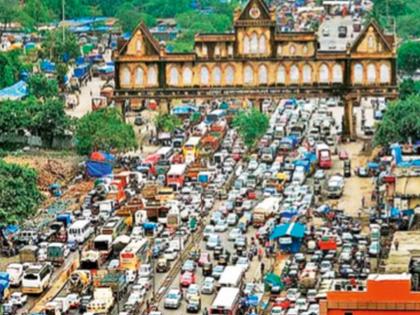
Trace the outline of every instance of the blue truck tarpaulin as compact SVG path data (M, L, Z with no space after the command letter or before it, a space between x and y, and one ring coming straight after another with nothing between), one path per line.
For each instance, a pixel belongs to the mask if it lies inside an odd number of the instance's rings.
M17 100L21 99L26 96L27 96L28 92L28 90L27 83L23 81L20 81L13 85L0 90L0 101L11 100Z
M52 62L48 60L42 60L40 64L40 67L43 72L48 73L54 73L56 71L56 67L55 63Z
M113 167L111 163L105 162L92 161L88 161L86 164L87 172L88 176L93 177L101 177L112 174Z

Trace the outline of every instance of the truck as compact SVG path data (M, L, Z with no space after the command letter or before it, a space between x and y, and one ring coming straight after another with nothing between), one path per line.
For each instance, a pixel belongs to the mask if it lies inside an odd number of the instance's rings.
M332 166L332 162L331 151L328 145L321 143L316 146L316 154L318 161L318 166L322 169L330 169Z
M99 287L104 288L110 288L112 292L116 293L120 292L121 293L125 291L127 287L128 283L127 281L126 274L123 272L111 272L113 273L108 273L104 275L104 276L99 282Z
M159 188L159 185L153 182L146 182L146 183L143 188L142 193L143 197L146 199L152 200L155 199L156 196Z
M65 244L56 242L57 243L50 243L47 248L47 261L51 262L54 265L58 266L63 264L65 260L65 259L69 254L69 250Z
M48 315L56 315L67 314L70 309L70 304L69 300L65 297L56 297L55 299L50 302L47 303L45 307L45 314Z
M275 215L279 210L281 199L280 197L270 197L265 199L261 202L254 208L253 215L253 224L256 228L257 227L264 225L267 219Z
M202 163L200 160L196 160L196 161L190 164L187 169L185 175L186 179L190 181L197 181L198 175L199 173L207 170L207 169Z
M38 247L34 245L27 245L20 249L19 253L19 257L20 263L25 263L29 262L34 263L38 261L38 256L37 258L38 251Z
M112 307L114 303L114 297L112 289L110 287L106 287L102 288L103 287L99 288L95 288L93 296L93 300L87 305L87 311L92 313L95 314L109 314L111 311Z
M8 265L6 271L9 275L10 279L10 285L13 286L19 286L21 283L23 276L24 269L22 264L14 263L12 263Z
M70 276L69 280L70 288L70 292L74 293L83 294L87 292L92 282L91 273L87 270L75 270Z
M339 198L342 196L344 188L344 180L342 176L335 175L330 178L327 185L326 192L328 198Z

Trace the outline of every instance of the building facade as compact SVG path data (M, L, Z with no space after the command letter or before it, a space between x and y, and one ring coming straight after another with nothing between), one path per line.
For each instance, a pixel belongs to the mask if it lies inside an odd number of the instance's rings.
M242 11L236 10L234 15L233 32L217 34L196 34L195 39L194 51L190 53L167 53L163 42L158 44L143 23L138 26L129 40L115 53L116 73L116 101L121 102L128 100L138 103L148 99L154 99L166 106L174 99L247 98L257 102L268 97L310 97L345 96L348 104L346 129L349 133L353 132L352 110L353 102L364 96L383 96L393 99L396 95L396 58L394 36L385 35L375 22L370 22L364 29L356 40L343 51L320 51L316 33L310 32L281 33L276 30L275 11L269 8L263 0L250 0Z
M411 291L411 276L407 274L380 275L375 274L369 276L366 287L350 288L342 288L338 291L334 291L327 293L327 299L320 302L320 315L409 315L420 314L420 292Z

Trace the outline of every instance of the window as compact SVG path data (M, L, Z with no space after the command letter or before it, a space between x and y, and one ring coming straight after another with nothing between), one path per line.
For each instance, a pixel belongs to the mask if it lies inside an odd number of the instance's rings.
M367 79L368 83L375 83L376 79L376 68L374 64L369 64L367 68Z
M312 70L311 66L306 64L306 65L303 66L303 83L311 83L312 81Z
M293 83L298 83L299 79L299 70L297 66L296 65L292 65L290 69L290 82Z
M177 86L179 83L179 74L177 69L173 67L170 70L169 84L175 86Z
M322 64L320 67L319 72L319 82L322 83L328 83L329 81L329 70L327 65L326 64Z
M282 55L282 45L278 45L277 48L277 55L280 56Z
M259 53L261 54L265 54L266 52L266 39L265 35L262 35L259 40Z
M244 70L244 83L247 84L252 84L254 80L253 75L253 70L250 66L246 66Z
M229 46L228 44L228 56L231 56L229 57L233 56L233 47L231 43Z
M136 42L136 50L137 52L141 52L142 50L142 39L140 38L138 38Z
M212 76L213 84L216 85L220 85L221 83L221 71L219 67L215 67L212 72Z
M203 67L201 68L200 77L200 81L202 85L208 85L209 83L209 72L207 68L208 67Z
M214 53L216 57L219 57L220 55L220 49L219 45L216 45L215 48Z
M294 56L296 52L296 47L293 45L292 44L289 48L289 54L292 56Z
M333 82L336 83L342 83L343 81L343 74L341 65L337 64L336 63L333 67Z
M204 57L207 57L208 53L208 50L206 45L203 45L202 49L202 53Z
M138 67L136 70L135 79L135 85L140 86L144 85L143 84L143 82L144 72L142 68Z
M250 51L250 41L248 36L246 35L245 34L243 45L244 43L244 47L243 50L244 54L248 54Z
M359 84L363 83L363 71L364 73L363 65L359 63L354 65L354 71L353 76L354 74L354 80L353 80L355 84Z
M285 70L284 66L280 65L278 68L277 73L277 83L284 84L285 82Z
M156 85L157 83L157 72L154 66L150 66L149 68L148 66L147 77L147 84L150 86Z
M191 68L187 67L186 66L183 70L183 75L182 73L183 79L184 86L185 85L190 85L192 84L192 80L193 74Z
M390 81L390 69L389 65L386 64L382 64L380 67L380 82L383 83L389 83Z
M228 85L233 85L234 81L234 70L232 66L228 66L225 71L225 84Z
M258 45L259 43L257 34L254 32L251 37L250 48L250 53L254 53L252 54L258 53Z
M259 84L267 84L268 82L268 74L267 67L265 65L261 65L258 70L258 76Z
M121 78L122 76L121 84L125 85L129 85L131 80L131 75L130 70L126 67L125 66L122 70L122 73Z

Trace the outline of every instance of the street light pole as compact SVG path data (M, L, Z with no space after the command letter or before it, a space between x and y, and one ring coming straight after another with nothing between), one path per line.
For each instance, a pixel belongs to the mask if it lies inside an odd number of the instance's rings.
M65 41L65 29L64 25L65 17L65 0L62 0L62 29L63 45Z

